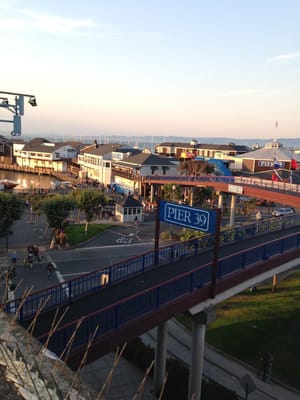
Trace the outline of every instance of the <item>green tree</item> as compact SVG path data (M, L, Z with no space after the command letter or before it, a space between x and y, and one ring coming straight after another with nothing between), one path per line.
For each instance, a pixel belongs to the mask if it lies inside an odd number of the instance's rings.
M209 187L195 187L194 190L194 204L200 205L204 205L205 207L205 202L209 199L211 199L215 197L215 191L213 188Z
M85 227L85 235L88 231L88 225L92 220L95 214L99 212L99 208L107 204L107 200L103 193L96 190L90 189L86 189L88 190L83 190L78 192L77 196L78 205L79 209L85 213L86 222Z
M39 219L42 212L43 211L41 205L44 198L44 196L38 195L30 195L28 199L33 211L36 215L37 219L36 224L37 222L37 228L39 225Z
M180 201L182 197L182 190L180 186L175 184L167 184L163 185L163 197L165 200L172 201Z
M15 194L11 193L0 192L0 236L6 235L13 223L21 217L25 207L25 202L22 198Z
M57 233L65 228L70 211L76 207L76 200L70 196L58 195L53 197L44 199L41 203L41 208L45 214L47 219L48 224L50 228L53 228L53 235L50 247L53 247Z
M203 175L212 174L215 170L215 168L213 164L209 163L204 160L187 160L180 162L180 163L178 167L180 174L184 174L188 175L199 176Z

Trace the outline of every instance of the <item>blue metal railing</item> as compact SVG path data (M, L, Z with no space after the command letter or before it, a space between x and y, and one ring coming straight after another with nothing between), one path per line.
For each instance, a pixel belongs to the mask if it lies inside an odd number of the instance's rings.
M88 294L102 289L108 285L112 285L126 278L143 272L148 269L156 267L176 260L180 258L192 256L199 253L205 249L211 248L214 244L214 236L210 235L204 235L199 238L177 243L154 250L100 269L54 286L28 295L23 303L21 298L10 301L6 304L4 309L7 314L14 314L18 312L18 319L22 320L30 317L36 313L42 303L44 304L43 311L47 310L73 301ZM271 218L259 223L253 223L222 231L220 235L220 245L250 238L268 232L277 231L290 226L300 225L300 213L282 218Z
M89 315L85 317L80 326L76 328L78 321L73 322L58 329L51 337L50 344L50 348L58 354L64 350L72 334L76 331L76 336L73 344L73 348L86 344L89 337L98 326L98 328L95 338L99 338L105 334L123 326L128 322L152 311L157 310L171 302L192 292L196 289L211 284L212 268L212 263L209 263L154 287L143 291L135 295ZM277 239L272 241L220 259L218 265L218 279L220 280L243 269L249 268L265 258L272 256L281 254L286 251L291 249L300 247L300 233L296 233L283 238ZM47 334L39 338L41 342L45 342L48 336Z

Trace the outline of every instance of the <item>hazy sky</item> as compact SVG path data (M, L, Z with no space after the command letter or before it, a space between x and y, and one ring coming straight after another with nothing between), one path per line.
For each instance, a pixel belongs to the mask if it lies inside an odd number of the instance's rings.
M0 0L1 91L23 92L36 95L38 107L34 108L27 104L22 122L23 134L126 135L177 135L209 138L213 136L222 137L250 138L300 137L300 0L294 0L50 0ZM9 124L0 123L0 134L10 132ZM8 118L8 111L0 108L0 119Z

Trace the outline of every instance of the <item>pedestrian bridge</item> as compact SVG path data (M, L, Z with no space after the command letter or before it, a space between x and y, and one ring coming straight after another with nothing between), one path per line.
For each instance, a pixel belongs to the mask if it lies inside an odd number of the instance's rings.
M251 177L252 178L233 176L158 176L152 175L144 177L144 184L147 184L151 186L161 186L165 184L174 184L186 187L213 187L217 191L222 192L233 193L249 197L263 199L273 201L276 197L276 202L282 204L293 207L300 207L300 185L287 182L279 182Z
M26 328L31 327L31 331L56 354L67 358L66 362L72 367L78 367L89 341L93 338L88 357L88 362L112 350L117 346L142 334L160 323L188 310L200 311L199 304L203 304L203 308L210 304L214 304L273 275L292 268L300 264L300 215L296 214L283 218L272 218L262 222L249 224L222 231L220 235L220 243L216 285L212 293L214 256L213 252L215 236L204 235L200 238L159 248L66 282L12 301L6 304L5 309L7 313L16 317L20 324Z

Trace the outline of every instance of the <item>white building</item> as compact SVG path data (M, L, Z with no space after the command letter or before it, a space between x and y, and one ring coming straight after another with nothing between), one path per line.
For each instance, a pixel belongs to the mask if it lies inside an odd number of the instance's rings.
M117 149L121 145L117 144L99 144L95 143L95 144L88 146L81 150L80 154L78 156L78 163L80 167L79 178L84 179L88 178L89 179L96 180L101 183L105 185L111 185L112 167L112 152Z
M113 181L123 192L128 193L141 195L143 191L143 177L151 175L174 176L178 175L178 167L179 161L177 160L159 156L151 153L151 151L146 149L142 151L134 149L131 151L124 152L121 155L121 149L118 149L114 154L112 169ZM116 157L117 153L119 157Z
M36 168L45 168L60 172L67 172L68 170L69 163L77 157L77 152L76 148L66 143L51 143L44 139L35 139L27 143L13 143L13 154L16 164L23 167Z

